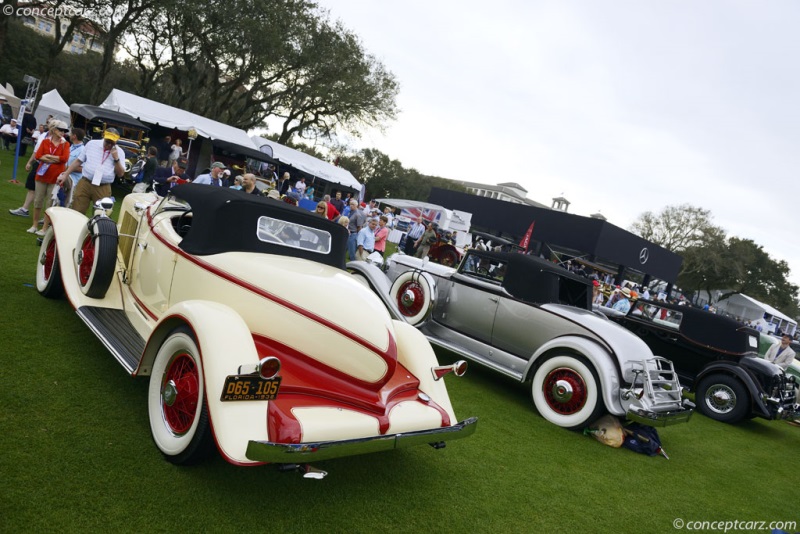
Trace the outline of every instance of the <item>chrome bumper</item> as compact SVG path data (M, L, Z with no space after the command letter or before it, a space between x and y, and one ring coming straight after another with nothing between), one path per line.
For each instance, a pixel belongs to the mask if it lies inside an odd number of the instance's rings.
M641 410L629 410L626 414L626 418L631 421L650 426L657 427L664 427L676 424L685 423L689 421L694 411L692 408L687 407L669 411L656 412Z
M294 444L277 443L262 441L249 441L246 453L247 458L254 461L274 463L301 463L313 461L319 461L341 457L383 451L424 444L435 445L438 449L440 442L468 437L474 433L478 419L473 417L448 427L405 433L337 441Z

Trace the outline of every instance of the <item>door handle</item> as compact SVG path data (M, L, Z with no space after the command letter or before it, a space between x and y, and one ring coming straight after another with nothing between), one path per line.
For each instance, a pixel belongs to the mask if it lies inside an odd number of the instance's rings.
M495 303L499 302L499 299L495 297L488 297L490 301L495 302Z

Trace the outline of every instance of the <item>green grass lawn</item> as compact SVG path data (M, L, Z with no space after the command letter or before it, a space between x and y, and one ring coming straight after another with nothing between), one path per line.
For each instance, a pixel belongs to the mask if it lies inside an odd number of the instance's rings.
M474 364L462 379L446 379L458 417L479 416L477 433L437 451L427 446L317 463L330 474L322 481L305 480L297 473L282 473L270 466L244 468L232 466L217 457L203 465L184 469L165 462L151 441L146 409L147 379L131 379L75 315L67 300L53 301L40 297L33 284L37 250L33 237L25 232L31 221L7 213L22 204L24 187L10 184L11 154L0 149L0 284L4 352L0 378L0 532L477 532L650 533L673 532L673 521L775 520L800 522L796 458L800 439L800 429L777 421L754 420L732 427L696 415L689 424L659 430L669 460L606 447L591 438L550 425L535 412L527 390Z

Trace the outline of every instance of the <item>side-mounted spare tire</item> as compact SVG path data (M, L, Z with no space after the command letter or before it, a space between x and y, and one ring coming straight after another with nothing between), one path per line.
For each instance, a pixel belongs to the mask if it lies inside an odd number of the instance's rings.
M409 324L416 326L428 319L433 308L434 296L434 289L430 281L419 271L412 270L403 273L391 284L390 295L400 312Z
M113 278L116 265L118 238L117 226L109 217L98 216L91 219L82 230L77 241L74 258L79 285L85 295L92 298L103 298L107 291Z

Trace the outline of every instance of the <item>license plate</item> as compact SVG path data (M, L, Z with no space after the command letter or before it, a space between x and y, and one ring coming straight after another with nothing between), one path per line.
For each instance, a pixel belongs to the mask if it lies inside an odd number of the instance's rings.
M272 400L276 398L282 378L278 377L268 380L266 380L257 375L231 375L226 377L220 401L241 401L264 400Z

